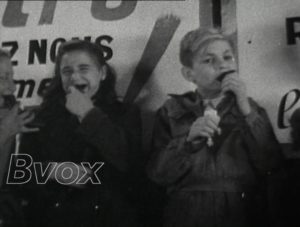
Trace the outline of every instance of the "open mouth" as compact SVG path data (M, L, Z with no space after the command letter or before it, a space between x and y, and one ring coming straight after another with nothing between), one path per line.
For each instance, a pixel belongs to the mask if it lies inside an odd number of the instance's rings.
M88 87L87 84L75 84L74 87L78 90L83 93L85 92L87 87Z
M229 71L221 73L217 78L218 81L220 82L224 81L223 80L227 75L235 72L235 70L229 70Z

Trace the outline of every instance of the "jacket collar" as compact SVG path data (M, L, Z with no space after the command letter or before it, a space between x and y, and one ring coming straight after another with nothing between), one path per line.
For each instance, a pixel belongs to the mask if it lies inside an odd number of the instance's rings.
M193 92L188 92L181 95L174 94L170 94L168 95L177 101L174 104L170 106L169 111L169 116L173 118L178 119L182 117L187 114L193 114L197 117L202 116L204 111L204 106L203 99L199 93L195 91ZM226 95L216 107L218 112L221 117L229 111L231 110L232 114L236 115L240 115L240 113L235 104L235 97L232 95Z
M173 94L169 94L169 96L173 98L175 100L174 104L170 106L169 111L169 116L173 118L178 119L187 114L193 113L197 116L201 115L203 112L204 107L203 106L203 100L197 92L188 92L181 95Z

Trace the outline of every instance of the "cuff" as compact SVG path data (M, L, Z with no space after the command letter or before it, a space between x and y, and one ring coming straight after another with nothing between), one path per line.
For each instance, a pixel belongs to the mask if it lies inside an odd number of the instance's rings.
M190 153L194 153L202 149L206 144L207 139L205 138L201 138L201 139L190 141L185 140L184 147L186 151L186 152Z
M247 124L251 126L252 125L254 125L256 120L257 120L259 115L258 115L257 111L253 110L253 108L251 108L251 112L247 115L245 116L245 120Z

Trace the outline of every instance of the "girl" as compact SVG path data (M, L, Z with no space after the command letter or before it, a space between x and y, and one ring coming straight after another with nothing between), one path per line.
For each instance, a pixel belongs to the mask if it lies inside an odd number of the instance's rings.
M70 41L63 44L59 49L55 66L55 75L36 118L45 123L39 133L24 136L20 150L31 155L34 161L41 161L45 175L37 175L35 180L48 179L45 185L39 185L35 182L31 183L26 193L28 204L26 218L30 226L135 226L134 212L127 202L125 194L128 190L127 177L130 164L130 159L138 148L140 133L139 113L136 108L124 105L117 100L115 92L115 78L109 65L105 62L102 49L95 44L84 41ZM86 166L79 165L84 162ZM104 163L102 167L99 163Z

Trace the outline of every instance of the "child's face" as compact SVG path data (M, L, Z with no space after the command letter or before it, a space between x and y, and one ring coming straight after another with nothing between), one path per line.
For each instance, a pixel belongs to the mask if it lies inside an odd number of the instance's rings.
M63 87L66 93L68 93L70 86L74 86L83 93L88 95L88 97L92 97L96 93L99 88L100 82L104 79L106 74L104 70L100 69L100 68L97 64L95 59L90 56L91 55L85 52L86 51L74 50L63 55L60 66L60 71L62 82Z
M4 95L13 95L16 89L13 79L13 70L12 66L11 61L8 57L1 57L0 60L0 97L2 97Z
M220 94L221 90L221 86L222 82L217 79L219 75L225 72L233 70L236 71L237 67L234 56L232 48L228 42L224 40L216 40L208 44L208 46L201 49L198 52L194 57L193 62L193 66L189 69L189 73L190 81L196 84L199 90L203 92L208 92L214 95Z

